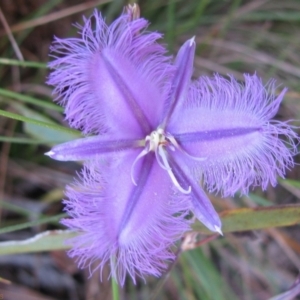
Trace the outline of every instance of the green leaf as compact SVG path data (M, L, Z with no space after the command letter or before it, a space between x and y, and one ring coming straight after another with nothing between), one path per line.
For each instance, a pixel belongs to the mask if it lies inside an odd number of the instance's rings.
M38 106L49 109L61 112L64 110L59 106L55 104L50 102L46 102L45 100L38 99L34 97L29 96L18 93L4 89L0 88L0 95L6 97L7 97L18 100Z
M258 195L253 193L249 193L248 195L248 199L249 198L255 203L262 206L271 206L273 203L270 201Z
M300 189L300 181L288 179L281 179L279 180L280 184L284 185L284 184Z
M13 59L5 58L0 58L0 65L7 65L16 66L25 67L40 68L45 69L47 68L47 64L43 63L28 61L22 61Z
M36 226L43 224L51 223L55 222L56 223L64 217L67 215L65 214L61 214L57 215L48 217L43 217L37 220L20 224L10 226L6 227L0 229L0 234L11 232Z
M40 140L38 140L30 138L16 137L12 137L0 136L0 142L16 143L19 144L40 144L43 142ZM44 144L45 143L50 142L45 140Z
M287 180L280 179L279 182L282 186L294 195L299 198L300 196L300 182L295 180L285 179Z
M64 242L67 240L77 235L75 232L68 230L54 230L52 231L46 231L36 235L33 237L25 240L19 241L9 241L0 243L0 255L4 255L22 253L36 252L45 251L58 250L71 248Z
M13 119L18 120L23 122L40 126L47 128L52 129L56 131L65 132L73 134L78 134L78 131L71 129L52 123L50 123L26 117L25 117L21 115L6 111L2 110L0 110L0 115Z
M60 128L68 129L58 133L56 129L43 126L36 126L36 124L26 123L24 127L25 132L39 140L44 143L51 145L68 141L76 139L80 137L79 131L74 130L66 128L62 126ZM18 110L21 114L28 118L40 121L45 123L60 126L55 123L49 118L38 112L28 108L23 105L15 103L14 108Z
M284 11L258 11L243 15L243 20L252 21L265 21L263 22L270 21L278 21L295 22L299 22L300 18L300 12L298 11L294 11L290 10L288 11Z
M0 207L21 215L24 216L29 217L32 213L32 212L19 206L12 203L11 202L11 201L0 200Z
M222 229L224 233L242 231L263 229L272 227L289 226L300 223L300 205L284 205L282 206L277 206L254 208L243 208L225 211L221 213L221 218L223 223L223 227ZM64 242L65 240L75 236L77 233L61 230L56 230L44 235L40 234L30 239L22 241L0 242L0 254L7 254L31 252L56 250L68 248ZM33 226L57 220L66 215L59 215L40 219L36 221L7 227L0 230L0 234ZM198 221L193 227L194 230L204 234L213 234L201 224Z
M205 299L209 300L218 299L227 299L236 300L238 299L230 288L223 279L222 276L213 263L212 260L205 256L201 248L181 253L181 262L182 268L187 268L189 272L193 277L188 279L194 281L192 286L197 287L199 299ZM189 274L186 270L184 274Z
M295 204L295 205L270 206L266 207L250 208L242 208L225 211L220 214L223 226L222 227L223 233L244 231L251 230L256 230L274 227L290 226L295 225L300 223L300 205ZM204 234L214 234L211 232L199 222L196 222L193 227L194 230Z

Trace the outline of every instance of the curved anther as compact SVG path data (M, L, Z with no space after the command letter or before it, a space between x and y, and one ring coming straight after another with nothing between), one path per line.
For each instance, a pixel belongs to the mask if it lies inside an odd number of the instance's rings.
M131 179L133 183L133 184L137 186L137 184L134 178L134 169L136 164L138 160L142 158L143 156L147 155L150 151L147 146L146 146L135 159L131 167Z
M197 157L193 156L188 153L178 144L176 140L172 135L168 134L166 134L166 137L176 149L180 150L180 151L190 158L194 160L201 161L203 161L207 159L206 157ZM170 150L174 151L173 149Z
M159 149L161 146L162 145L158 146L155 150L155 155L158 163L161 167L162 168L167 171L168 171L168 167L165 165L163 161L161 161L162 159L159 152Z
M181 186L177 180L171 168L167 159L166 154L164 150L161 145L160 145L158 149L159 154L161 157L165 166L166 166L166 170L168 173L171 179L174 184L178 189L181 192L185 194L189 194L191 191L191 186L186 190L183 188Z

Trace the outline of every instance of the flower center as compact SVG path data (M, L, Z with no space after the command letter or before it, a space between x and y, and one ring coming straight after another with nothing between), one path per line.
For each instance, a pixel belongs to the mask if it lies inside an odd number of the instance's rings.
M175 151L175 148L179 150L189 157L196 160L200 160L201 161L206 159L204 158L200 158L194 157L185 152L180 146L177 142L175 138L170 134L165 132L162 128L158 127L158 129L154 131L149 135L145 139L145 146L144 148L134 161L131 168L131 178L133 183L137 186L134 176L134 169L137 161L147 154L152 151L155 153L156 159L161 168L165 170L169 175L171 180L177 189L181 192L188 195L191 191L191 187L185 189L180 185L171 168L168 161L168 154L165 148L168 146L170 150Z
M147 142L149 145L148 144L149 151L156 151L156 148L157 150L159 146L168 145L168 140L167 142L166 136L163 129L162 128L158 128L158 129L154 131L149 135L145 137L146 146L147 148Z

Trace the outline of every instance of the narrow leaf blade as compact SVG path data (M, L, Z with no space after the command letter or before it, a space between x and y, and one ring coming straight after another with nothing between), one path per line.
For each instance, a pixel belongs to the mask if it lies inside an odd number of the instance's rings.
M291 226L300 223L300 205L289 205L273 206L253 208L242 208L225 211L221 213L221 218L223 226L222 229L223 233L244 231L251 230L256 230L269 228L276 227ZM193 227L194 230L204 234L214 234L211 232L198 222Z
M19 241L9 241L0 243L0 255L5 255L21 253L37 252L46 251L68 249L69 247L65 241L70 238L74 237L76 234L75 232L68 230L55 230L51 231L46 231L42 233L38 234L31 238L25 240Z

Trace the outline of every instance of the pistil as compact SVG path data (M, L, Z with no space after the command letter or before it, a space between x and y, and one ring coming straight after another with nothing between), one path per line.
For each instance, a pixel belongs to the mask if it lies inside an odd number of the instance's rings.
M167 171L168 174L175 187L183 194L188 194L191 192L191 188L189 185L188 189L184 189L180 184L174 174L170 165L168 161L166 149L167 145L170 149L170 150L175 151L175 149L179 149L181 151L185 152L179 145L171 134L165 133L162 128L158 128L145 138L145 147L136 158L133 163L131 169L131 177L133 184L137 185L134 176L134 171L136 163L143 157L151 151L155 153L156 159L161 168ZM204 160L201 157L200 160Z

